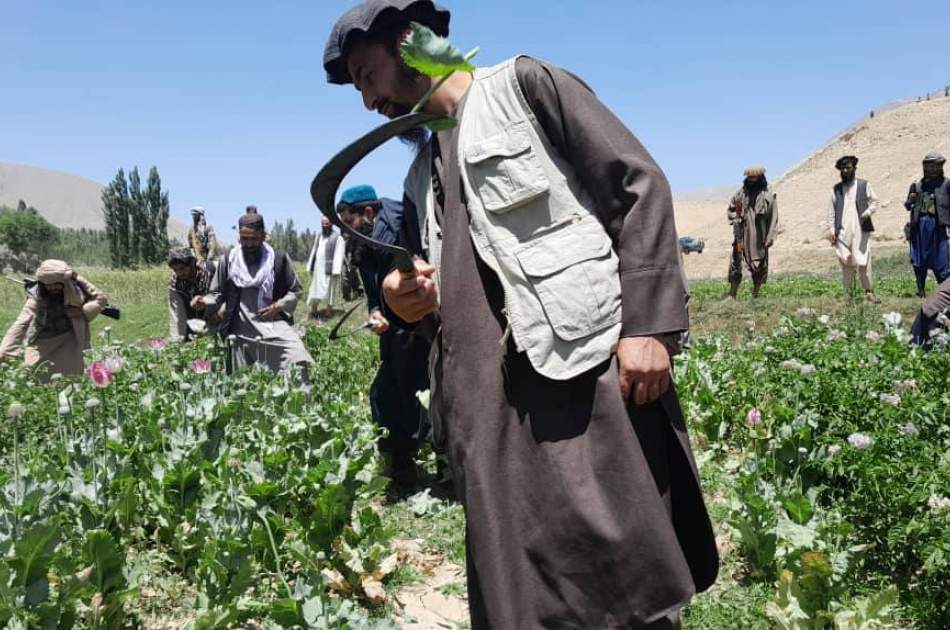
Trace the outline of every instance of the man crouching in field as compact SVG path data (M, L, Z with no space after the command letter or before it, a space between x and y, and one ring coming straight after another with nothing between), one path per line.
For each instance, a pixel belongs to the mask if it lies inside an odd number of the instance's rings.
M417 263L415 276L391 272L383 283L386 304L405 322L440 316L441 328L432 363L430 413L440 417L458 494L466 511L468 593L473 628L679 628L679 611L697 591L710 587L718 571L718 555L670 371L673 341L687 328L686 293L679 262L671 196L666 178L643 146L578 78L559 68L523 55L473 73L455 73L436 90L423 111L457 117L458 126L429 137L406 178L403 242L433 264ZM407 113L432 84L405 65L398 51L412 20L447 35L450 13L428 0L368 0L343 15L333 27L323 61L330 83L355 85L366 107L391 118Z
M243 214L239 220L239 246L233 247L218 265L208 294L195 299L195 306L215 309L221 305L225 306L219 331L222 337L234 337L235 344L234 357L238 365L263 362L274 372L288 369L292 364L301 367L304 380L309 383L307 367L313 360L293 326L293 313L303 292L302 287L289 256L284 251L274 250L266 241L264 218L259 214Z
M188 341L196 334L213 331L215 325L220 321L217 312L208 313L199 299L209 292L215 271L215 263L210 260L198 260L192 250L185 248L169 251L167 263L172 271L168 292L169 316L169 338L173 341ZM199 322L204 328L200 331L190 329L193 322Z

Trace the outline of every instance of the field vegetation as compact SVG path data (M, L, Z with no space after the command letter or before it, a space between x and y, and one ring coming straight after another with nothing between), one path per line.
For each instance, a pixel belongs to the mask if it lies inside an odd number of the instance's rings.
M10 361L0 366L2 493L0 509L0 624L117 628L126 625L209 628L248 623L271 627L386 627L411 621L399 601L402 589L427 585L434 565L464 565L464 514L458 505L425 492L398 503L388 503L366 397L377 358L369 335L331 345L323 328L309 327L305 338L318 363L312 398L304 397L293 374L282 378L255 369L227 378L213 339L182 347L164 345L166 269L158 268L119 272L90 267L81 271L123 309L123 320L98 319L94 324L96 374L40 386ZM950 412L950 350L923 353L906 348L906 330L919 305L903 258L876 262L877 287L884 304L842 299L835 275L774 275L758 300L723 301L724 281L691 283L693 334L688 351L676 361L676 381L688 417L723 560L719 582L684 612L685 628L940 628L950 626ZM22 288L0 285L0 326L7 326L22 305ZM462 578L438 585L441 596L464 601L464 582ZM435 475L434 454L420 456L428 479Z

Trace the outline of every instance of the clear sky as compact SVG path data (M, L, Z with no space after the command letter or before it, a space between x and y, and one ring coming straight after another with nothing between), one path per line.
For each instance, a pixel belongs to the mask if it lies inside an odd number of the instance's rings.
M72 173L106 184L120 167L157 165L170 195L173 215L186 220L190 205L204 205L222 234L248 203L256 203L270 220L292 217L298 225L316 225L317 215L307 192L313 175L332 154L383 119L365 110L354 88L327 85L322 67L323 46L332 23L352 2L347 0L159 2L0 0L0 161L23 163ZM596 0L456 0L442 4L452 10L452 41L465 50L480 44L479 64L493 64L517 53L530 53L581 75L647 146L679 191L734 185L747 162L763 162L774 178L873 107L950 84L950 1L795 2ZM382 196L399 197L409 158L406 148L394 143L367 160L347 183L373 183Z

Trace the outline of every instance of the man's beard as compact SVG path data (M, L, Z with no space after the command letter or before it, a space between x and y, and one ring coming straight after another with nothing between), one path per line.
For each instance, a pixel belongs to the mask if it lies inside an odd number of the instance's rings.
M329 226L322 228L322 233L324 237L328 237L331 235L332 231L332 226Z
M852 182L855 178L855 173L852 173L848 175L842 174L841 178L843 183L848 183Z
M404 144L411 148L414 154L418 154L424 147L429 137L428 129L424 128L415 128L398 135L398 139ZM403 62L401 70L403 79L417 83L421 81L423 77L419 72L407 66ZM412 107L405 105L391 102L390 105L394 111L395 117L399 117L410 114Z
M743 182L744 189L749 192L758 192L765 189L767 186L767 180L763 177L758 177L754 178L746 178Z
M242 247L242 255L245 261L246 262L255 263L259 261L262 257L263 247L258 247L254 248Z

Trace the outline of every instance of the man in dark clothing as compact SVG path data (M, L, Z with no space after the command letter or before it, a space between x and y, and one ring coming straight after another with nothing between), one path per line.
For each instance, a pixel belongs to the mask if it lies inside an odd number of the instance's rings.
M380 336L380 367L371 387L370 398L374 422L388 430L388 436L380 441L380 449L387 457L388 476L392 479L395 496L406 496L416 489L418 474L414 458L428 431L428 421L425 409L418 400L417 393L429 389L427 362L430 349L429 341L415 331L390 324L390 316L381 295L381 282L392 267L391 255L367 247L362 249L359 261L359 271L365 288L371 330ZM390 199L378 198L372 186L352 187L343 193L339 209L344 220L358 231L370 228L373 240L396 244L403 219L403 204Z
M440 317L441 327L430 363L430 418L445 442L459 498L465 507L468 591L473 628L604 627L678 628L678 613L696 591L710 587L718 571L718 556L676 393L670 383L670 354L688 323L669 184L646 150L579 79L556 67L521 56L494 68L452 75L434 91L423 111L456 117L459 126L436 133L420 151L407 178L402 242L434 264L417 263L415 275L392 272L382 281L386 303L401 319L411 322ZM330 83L355 83L367 108L392 117L408 112L433 83L407 69L397 51L411 18L446 36L450 13L427 0L369 0L344 15L332 30L323 61Z
M747 266L753 282L752 295L757 298L761 287L767 281L768 271L768 252L777 236L778 218L776 194L769 188L765 175L766 169L760 166L751 166L745 169L743 186L731 199L727 212L727 217L733 228L733 246L728 275L730 285L729 298L735 299L742 279L742 267Z
M203 307L197 308L196 298L206 295L210 290L215 270L215 263L210 260L198 261L191 249L183 248L170 251L167 262L173 273L169 281L168 295L169 313L169 338L173 341L188 341L196 334L212 330L220 320L217 313L207 313ZM189 323L200 319L205 330L199 331L191 329Z
M950 277L941 283L937 288L924 302L911 328L911 342L928 349L936 343L945 346L950 342Z
M909 226L910 260L915 272L919 297L924 297L927 274L932 269L938 284L950 276L950 216L950 180L945 179L943 170L945 159L940 153L930 153L923 159L923 179L912 184L904 207L911 213Z

